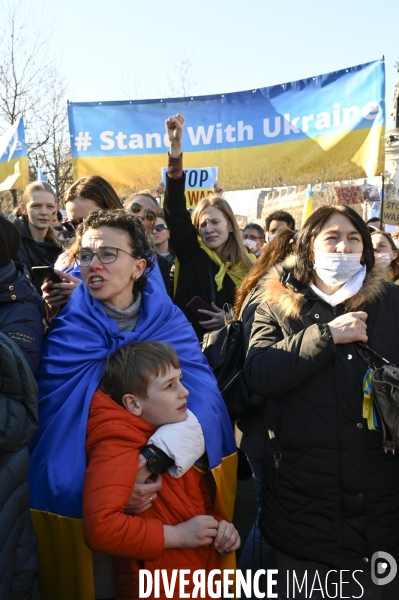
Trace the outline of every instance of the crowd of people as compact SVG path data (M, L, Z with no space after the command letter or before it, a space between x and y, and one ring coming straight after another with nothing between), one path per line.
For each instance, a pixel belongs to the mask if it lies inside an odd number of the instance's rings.
M398 580L380 587L369 577L373 554L383 550L399 562L399 454L384 452L381 421L372 426L365 413L364 383L369 369L358 348L362 343L399 366L399 252L394 235L384 232L380 221L366 222L348 206L323 206L314 211L299 231L292 216L283 210L270 213L264 225L249 223L241 231L231 208L219 191L200 201L191 215L186 206L182 140L185 117L176 114L165 121L170 144L163 207L151 190L136 191L122 201L109 183L97 174L79 179L67 190L64 200L68 220L63 221L51 186L37 181L26 186L18 213L9 218L0 214L0 536L0 598L6 600L131 600L139 598L140 569L165 572L158 598L183 597L179 578L173 596L166 589L175 569L214 571L236 567L235 551L240 550L238 570L277 569L279 599L309 597L303 588L290 595L290 573L328 581L327 590L316 590L310 598L357 597L372 600L399 598ZM249 391L257 397L256 405L234 425L200 344L208 333L225 328L226 316L242 324L245 361L241 368ZM240 432L240 451L247 458L253 477L257 509L253 526L241 549L240 536L232 520L237 473L237 428ZM266 576L259 579L259 590L266 595ZM351 574L342 590L341 571ZM194 591L195 581L185 586L185 593Z

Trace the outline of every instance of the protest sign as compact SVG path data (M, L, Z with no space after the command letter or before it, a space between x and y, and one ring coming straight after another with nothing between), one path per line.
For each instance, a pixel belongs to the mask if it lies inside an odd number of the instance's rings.
M21 116L0 138L0 191L15 189L23 190L29 182L28 163L24 133L24 123Z
M214 185L217 179L218 167L206 167L201 169L184 169L186 176L185 186L186 204L187 208L195 208L200 200L201 200L210 194L214 192ZM166 184L166 176L167 168L162 168L162 180L164 187Z
M395 225L399 225L399 201L389 200L385 200L383 207L383 222L387 224Z
M360 203L363 203L363 193L361 187L353 185L351 186L344 186L334 187L334 193L338 204L344 205L348 205Z
M380 60L293 82L235 93L167 99L129 101L69 103L68 108L71 148L75 179L85 175L100 174L120 192L158 186L158 172L166 165L169 142L163 125L168 116L178 113L185 115L186 125L183 138L184 166L190 168L212 164L219 166L219 182L226 190L258 188L283 185L308 184L320 179L320 173L325 172L325 181L337 181L374 176L384 171L385 93L384 61Z

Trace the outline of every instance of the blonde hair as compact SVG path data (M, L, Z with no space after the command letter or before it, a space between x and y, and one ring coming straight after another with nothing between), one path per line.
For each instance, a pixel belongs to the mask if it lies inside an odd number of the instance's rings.
M21 203L26 206L29 202L33 200L33 194L36 192L46 192L51 194L54 198L54 202L58 211L58 206L56 197L54 192L52 188L48 183L40 181L34 181L26 186L23 193ZM46 239L51 241L55 245L62 248L62 245L51 227L49 227L46 235ZM25 222L28 223L28 217L26 214L22 214L22 217Z
M223 262L229 262L233 265L240 263L245 268L249 271L253 265L248 257L248 253L242 242L240 229L237 222L234 214L229 204L226 200L215 194L212 194L207 197L202 199L196 207L192 215L192 222L198 231L200 224L200 216L203 211L210 206L219 210L224 216L230 224L232 231L222 249L217 253Z

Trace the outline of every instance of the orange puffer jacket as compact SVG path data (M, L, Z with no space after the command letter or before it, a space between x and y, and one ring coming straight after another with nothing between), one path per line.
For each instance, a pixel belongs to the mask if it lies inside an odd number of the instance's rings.
M170 583L173 569L204 569L208 572L217 567L217 555L213 545L190 549L164 549L163 525L176 525L186 521L197 515L209 514L221 521L220 516L214 512L203 476L192 467L182 478L174 479L167 473L162 475L162 487L151 508L137 516L128 515L123 512L131 495L138 469L139 453L155 430L153 426L144 420L135 416L113 401L110 396L98 390L93 397L88 420L86 450L88 462L85 478L83 502L83 520L85 540L89 548L113 555L115 578L116 600L134 600L139 597L139 569L146 569L152 572L157 569L166 569ZM178 576L173 598L180 598ZM160 599L166 599L161 576ZM189 593L193 586L186 585L184 591Z

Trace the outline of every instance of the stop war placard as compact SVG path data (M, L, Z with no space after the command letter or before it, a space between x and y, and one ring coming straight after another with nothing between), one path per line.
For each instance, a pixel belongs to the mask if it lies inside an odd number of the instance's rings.
M185 186L186 204L187 208L195 208L200 200L214 192L214 185L217 180L218 168L216 167L209 167L205 168L200 168L184 169L186 176ZM167 168L162 168L162 179L164 186L166 183L166 176Z
M391 200L385 200L383 208L383 222L387 224L399 225L399 202Z

